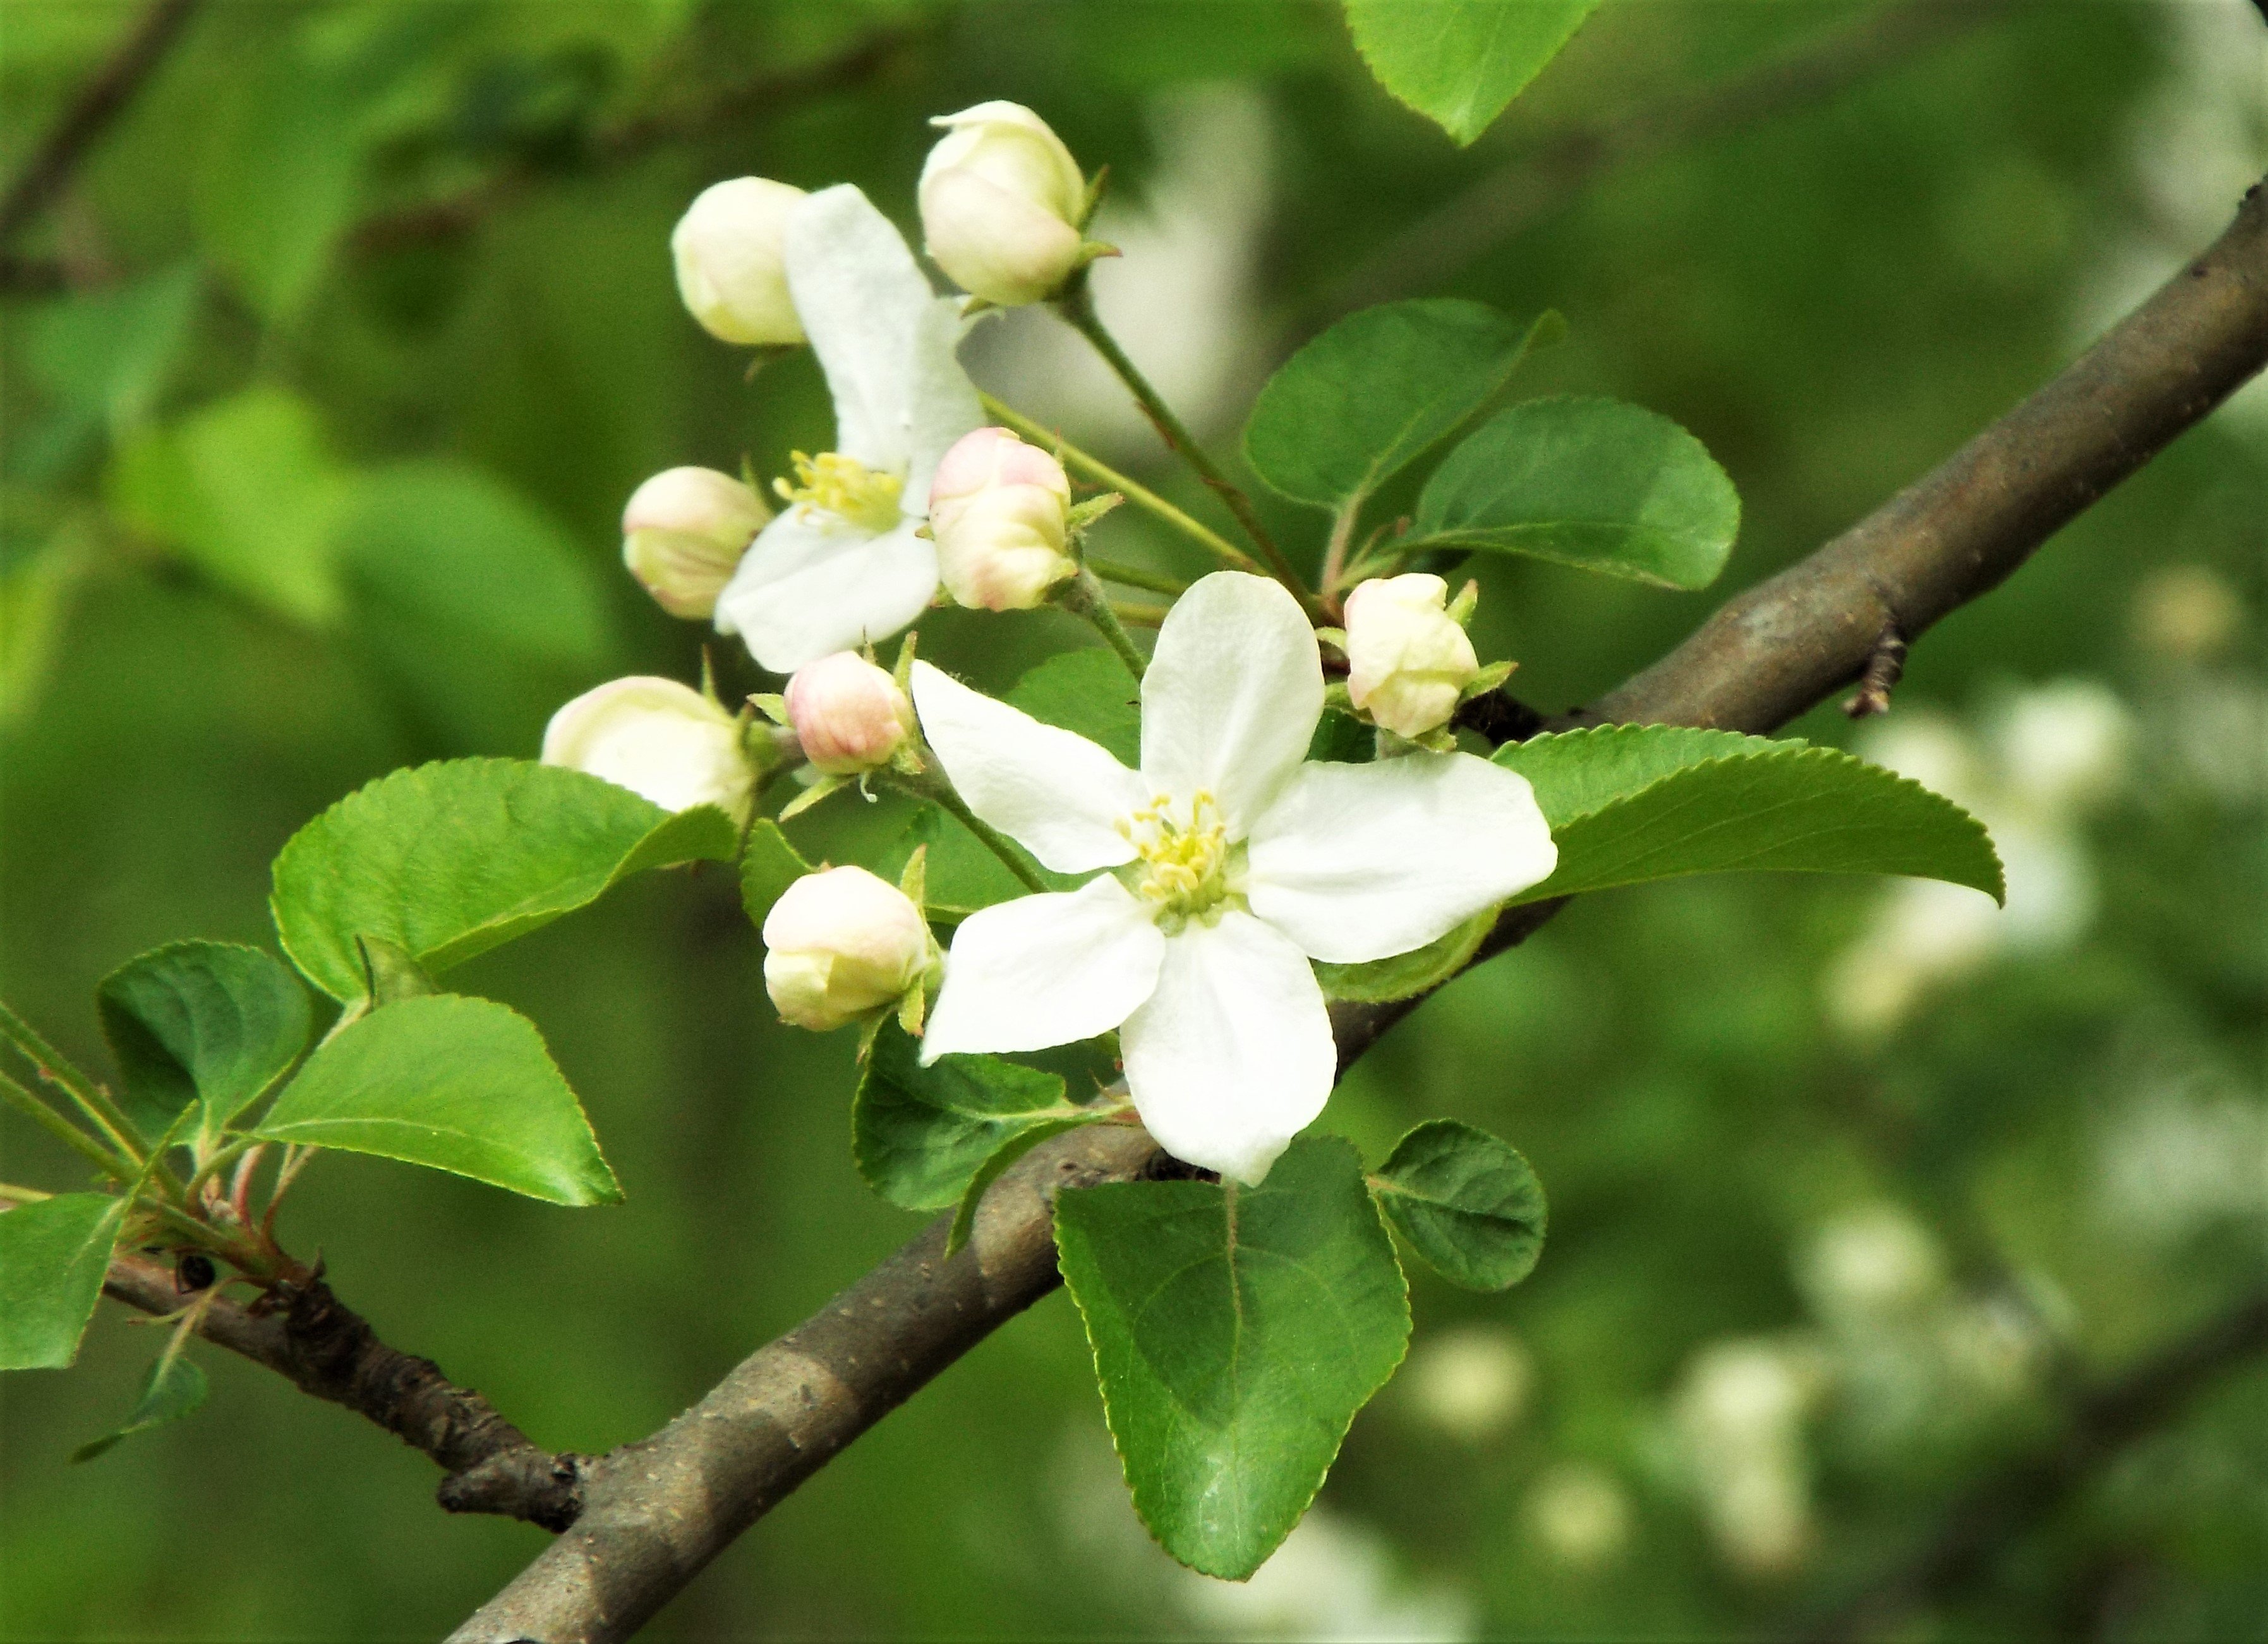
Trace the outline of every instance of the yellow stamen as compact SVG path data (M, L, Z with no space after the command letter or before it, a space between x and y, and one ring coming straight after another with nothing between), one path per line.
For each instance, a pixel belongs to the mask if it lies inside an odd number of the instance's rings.
M1224 819L1211 792L1200 790L1189 807L1186 821L1175 817L1169 797L1159 796L1150 806L1116 823L1120 834L1134 845L1142 864L1134 887L1138 896L1155 906L1162 917L1180 919L1210 914L1231 896L1226 872L1230 849Z
M896 525L901 516L900 499L904 482L901 476L873 470L854 458L837 452L822 452L814 458L797 451L791 455L797 482L792 486L785 478L774 481L774 490L786 502L833 513L875 531L886 530Z

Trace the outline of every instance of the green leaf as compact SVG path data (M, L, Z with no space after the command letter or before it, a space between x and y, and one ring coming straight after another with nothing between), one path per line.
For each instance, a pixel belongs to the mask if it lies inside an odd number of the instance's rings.
M1948 800L1894 774L1837 751L1804 743L1675 727L1605 726L1539 737L1498 748L1494 761L1528 776L1559 848L1558 865L1550 878L1513 898L1515 903L1696 873L1758 870L1887 874L1943 879L2004 898L2001 866L1983 824Z
M349 1025L321 1046L254 1129L265 1139L372 1154L449 1171L549 1202L576 1206L621 1201L622 1194L581 1109L533 1024L504 1006L488 1000L446 994L399 1000Z
M445 991L404 948L382 937L358 934L355 943L363 963L364 998L368 1008L373 1009L404 999L438 994Z
M260 949L202 940L172 944L139 956L105 978L97 989L98 1015L122 1077L122 1105L147 1141L158 1135L189 1101L202 1099L202 1130L210 1134L232 1119L287 1070L306 1046L313 1024L313 1002L289 968Z
M1373 727L1348 713L1328 708L1320 718L1306 756L1307 760L1354 764L1371 762L1375 757L1376 734Z
M1367 1002L1386 1002L1414 996L1442 983L1463 969L1495 923L1497 910L1491 907L1470 918L1431 943L1403 954L1361 964L1314 963L1313 967L1327 997Z
M985 1193L997 1178L1038 1144L1094 1121L1090 1116L1043 1120L1010 1136L977 1168L961 1193L943 1253L949 1259L963 1247L973 1233L976 1217Z
M919 1065L917 1044L894 1023L885 1023L872 1046L853 1105L853 1154L860 1176L885 1200L907 1209L927 1210L954 1205L980 1168L1009 1140L1035 1127L1059 1120L1084 1122L1092 1116L1067 1100L1061 1077L991 1056L951 1055L927 1068Z
M1545 1235L1547 1208L1543 1188L1525 1158L1507 1144L1475 1127L1440 1119L1417 1127L1401 1140L1373 1183L1381 1210L1431 1266L1454 1283L1471 1290L1503 1290L1526 1278L1536 1264Z
M1455 299L1420 299L1373 306L1342 320L1308 342L1268 380L1256 402L1243 436L1247 459L1263 480L1285 496L1334 509L1359 500L1480 409L1506 382L1546 321L1521 327L1484 304Z
M353 492L352 476L335 456L307 403L284 389L256 387L207 405L178 424L146 431L118 450L107 481L109 505L128 525L173 547L220 585L291 621L320 628L334 623L344 610L332 533Z
M1346 0L1347 18L1356 47L1381 84L1395 98L1440 125L1462 146L1472 143L1565 45L1600 0Z
M80 1339L96 1305L128 1204L125 1196L70 1193L0 1212L0 1370L68 1367L75 1358Z
M333 805L294 834L275 861L271 906L285 952L320 988L342 1002L360 997L365 980L355 938L372 935L394 943L435 973L578 909L635 871L696 860L732 861L738 847L738 828L722 810L703 805L673 815L629 790L580 772L521 760L473 758L394 772Z
M1666 417L1607 399L1568 397L1521 403L1498 413L1452 451L1425 485L1404 549L1458 547L1513 553L1663 586L1685 589L1705 588L1721 572L1738 532L1741 503L1732 482L1697 439Z
M182 1354L170 1349L155 1361L144 1378L140 1397L126 1421L118 1428L75 1450L70 1459L75 1464L89 1461L114 1448L121 1441L189 1415L204 1403L209 1392L208 1380L201 1367Z
M814 867L798 853L776 822L768 818L755 819L749 831L740 864L741 899L749 921L760 930L772 906L797 879L813 871Z
M202 271L193 261L115 287L74 292L63 300L21 312L23 368L53 401L57 418L30 440L22 428L13 430L17 460L44 473L48 463L67 461L91 435L117 437L142 422L150 414L181 353L203 290Z
M1410 1324L1403 1279L1351 1145L1336 1137L1295 1140L1259 1188L1187 1182L1137 1182L1064 1191L1057 1199L1057 1237L1063 1274L1086 1322L1110 1426L1138 1510L1158 1540L1180 1561L1211 1575L1241 1581L1258 1567L1304 1515L1357 1413L1388 1378L1405 1351Z
M1020 678L1003 699L1036 719L1075 732L1097 743L1130 767L1138 767L1140 756L1139 687L1116 657L1107 650L1096 648L1058 653L1036 664Z

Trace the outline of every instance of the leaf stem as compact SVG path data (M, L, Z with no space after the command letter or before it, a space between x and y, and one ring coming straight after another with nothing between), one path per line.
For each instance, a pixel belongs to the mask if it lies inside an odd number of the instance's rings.
M1083 566L1072 579L1060 585L1054 598L1064 609L1092 623L1138 683L1144 677L1146 662L1120 622L1114 607L1092 571Z
M1145 378L1102 323L1094 305L1089 282L1082 273L1052 305L1065 321L1085 336L1130 391L1167 447L1183 457L1221 500L1258 549L1272 572L1313 615L1316 601L1298 572L1260 521L1248 496L1226 475Z
M0 1074L0 1101L29 1117L59 1141L83 1156L113 1178L122 1181L133 1179L137 1167L99 1143L32 1090L4 1074Z
M1085 561L1097 576L1106 581L1176 597L1187 590L1189 583L1167 575L1087 554Z
M1363 498L1359 495L1349 498L1336 513L1327 545L1321 578L1322 596L1327 606L1336 606L1345 576L1347 557Z
M1065 466L1100 485L1120 492L1130 502L1185 535L1232 568L1259 574L1264 569L1242 550L1169 502L1062 438L1060 435L1018 412L990 394L979 393L985 413L1025 437L1052 448Z
M934 802L957 819L990 849L1027 888L1037 893L1050 890L1027 856L1014 842L975 815L936 766L932 752L930 766L920 774L878 773L882 780L915 796Z
M197 1168L186 1185L185 1195L193 1200L202 1186L247 1149L261 1144L258 1138L246 1134L239 1134L220 1148Z
M55 1196L44 1191L7 1183L0 1183L0 1201L18 1204L34 1204L45 1201Z
M134 1138L133 1126L106 1092L77 1069L4 1002L0 1001L0 1036L8 1039L35 1066L41 1080L64 1091L110 1140L121 1155L138 1166L144 1156Z
M1161 627L1171 607L1153 603L1113 600L1111 605L1115 614L1123 622L1130 626L1154 629Z

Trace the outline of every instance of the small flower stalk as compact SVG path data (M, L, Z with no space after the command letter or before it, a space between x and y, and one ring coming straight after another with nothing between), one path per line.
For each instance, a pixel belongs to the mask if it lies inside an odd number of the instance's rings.
M932 121L948 134L934 146L923 169L917 197L929 255L946 275L983 304L1012 307L1048 300L1060 295L1077 272L1112 248L1086 239L1083 231L1096 199L1071 152L1043 120L1027 106L996 99Z
M768 995L784 1022L817 1032L858 1024L862 1028L861 1055L883 1022L895 1016L909 1034L920 1032L928 994L942 977L942 958L920 906L926 848L916 851L898 887L855 865L828 868L798 879L770 909L762 930L767 950L763 969Z
M668 811L681 811L700 804L715 804L745 824L761 777L768 767L769 742L748 737L748 724L701 692L666 678L634 676L603 684L564 704L549 722L541 747L541 762L585 772L627 789Z
M806 335L789 288L784 247L788 216L806 196L805 190L767 179L745 177L714 184L697 196L674 230L671 245L679 290L687 309L702 327L722 341L773 348L805 342Z
M1071 554L1071 493L1067 473L1053 454L1025 443L1007 429L988 426L970 432L954 445L939 466L929 499L930 528L937 546L940 580L955 604L990 611L1032 609L1047 601L1054 587L1076 575L1079 566Z
M732 476L703 466L681 466L658 473L640 485L627 503L622 518L624 564L639 583L672 616L706 620L713 615L718 598L759 531L771 518L771 511L754 488Z
M1454 748L1449 724L1462 701L1496 687L1512 672L1512 664L1480 664L1466 630L1477 600L1477 585L1469 582L1452 601L1444 578L1429 574L1411 573L1362 582L1346 596L1344 635L1333 635L1349 662L1348 698L1352 708L1400 740L1441 752Z

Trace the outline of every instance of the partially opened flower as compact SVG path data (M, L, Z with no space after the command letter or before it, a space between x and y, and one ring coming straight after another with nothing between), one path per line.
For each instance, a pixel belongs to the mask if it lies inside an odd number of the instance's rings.
M827 378L837 419L836 450L795 459L796 481L777 488L791 505L761 532L717 602L718 631L739 634L762 667L787 673L821 657L889 637L910 624L937 592L937 554L923 527L932 476L944 452L983 420L975 392L954 356L961 325L952 300L935 297L901 235L854 186L842 185L807 196L787 214L783 255L795 307Z
M1112 869L1074 892L1029 896L976 912L959 927L922 1054L1042 1049L1120 1028L1125 1072L1136 1108L1160 1144L1182 1159L1253 1185L1323 1106L1336 1075L1336 1052L1323 996L1308 961L1363 963L1419 948L1551 872L1557 852L1527 781L1471 755L1421 753L1366 765L1304 762L1325 692L1315 636L1293 598L1271 580L1221 571L1196 583L1167 615L1143 685L1141 771L1130 771L1097 745L969 690L924 663L913 667L913 696L928 740L970 809L1062 874Z
M737 718L699 691L663 677L635 676L607 682L564 704L549 721L541 748L541 762L584 771L631 790L673 812L703 804L715 804L744 819L751 804L757 773Z

